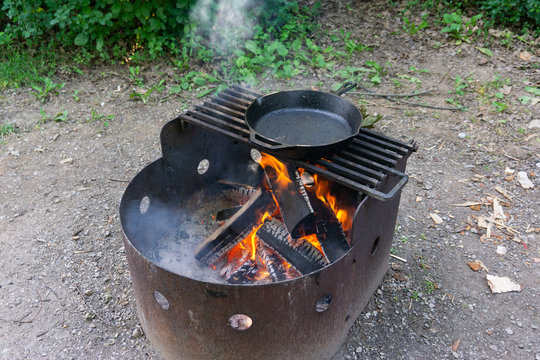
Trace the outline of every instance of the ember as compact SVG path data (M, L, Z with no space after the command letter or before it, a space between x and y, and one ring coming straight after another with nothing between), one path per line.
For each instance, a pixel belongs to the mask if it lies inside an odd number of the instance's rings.
M341 257L350 247L345 230L350 230L353 208L339 208L336 196L332 194L330 182L320 178L316 175L311 176L303 170L289 166L269 154L263 153L255 158L266 174L266 178L259 189L251 189L241 184L231 184L226 181L220 181L221 184L228 184L232 187L225 190L225 194L230 200L237 201L239 206L219 211L214 218L219 221L227 218L226 222L206 239L198 248L194 254L197 259L216 270L231 284L247 284L283 281L316 271ZM309 179L309 190L306 190L302 179Z

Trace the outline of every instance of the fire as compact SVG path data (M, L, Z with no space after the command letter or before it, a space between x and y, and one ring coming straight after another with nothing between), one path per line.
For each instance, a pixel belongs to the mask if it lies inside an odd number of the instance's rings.
M288 171L286 165L274 157L270 155L265 153L261 153L262 157L259 163L263 168L271 167L276 171L277 177L277 181L276 179L277 184L281 187L286 187L290 184L292 184L292 180L290 179Z
M279 205L276 200L276 209L274 215L266 211L253 226L251 232L239 243L228 252L225 258L229 268L238 268L245 262L250 260L258 265L258 270L254 277L255 280L262 280L270 277L269 269L267 269L261 253L259 251L260 247L259 240L257 233L264 224L273 217L280 217L280 212ZM345 231L350 230L352 223L352 209L339 208L336 196L331 191L331 182L315 175L314 174L308 191L314 191L317 198L332 209ZM259 164L267 171L269 166L276 172L277 180L273 183L283 188L290 187L293 182L289 176L289 172L286 165L274 157L263 152ZM323 254L324 252L316 234L312 234L296 239L292 239L293 242L299 244L306 240ZM300 275L288 262L282 259L281 265L285 270L289 278L293 278ZM301 176L305 169L298 169Z
M344 231L350 230L352 226L352 216L350 215L351 211L338 207L337 200L336 196L331 193L330 189L331 185L329 181L325 179L321 178L316 174L314 174L313 177L315 181L315 191L317 198L326 204L331 208L342 225Z
M309 235L302 237L302 239L310 243L322 253L324 253L321 245L318 239L316 234L313 234Z

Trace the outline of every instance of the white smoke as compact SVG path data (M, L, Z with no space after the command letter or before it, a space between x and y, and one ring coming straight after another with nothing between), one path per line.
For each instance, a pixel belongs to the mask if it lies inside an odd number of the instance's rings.
M261 4L261 0L199 0L192 9L190 15L190 22L198 25L198 29L204 33L209 34L208 44L204 44L220 53L227 53L237 47L244 41L253 38L257 24L254 17L249 15L253 8Z

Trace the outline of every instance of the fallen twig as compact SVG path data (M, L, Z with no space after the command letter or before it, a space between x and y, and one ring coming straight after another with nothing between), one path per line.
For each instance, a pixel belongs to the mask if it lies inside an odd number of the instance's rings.
M84 295L79 287L76 283L73 283L74 287L76 288L80 295L83 300L83 302L87 308L89 312L90 312L96 316L99 319L104 322L109 324L110 322L102 317L95 311L89 306Z
M408 261L405 259L400 257L393 254L390 254L390 256L398 260L406 263Z

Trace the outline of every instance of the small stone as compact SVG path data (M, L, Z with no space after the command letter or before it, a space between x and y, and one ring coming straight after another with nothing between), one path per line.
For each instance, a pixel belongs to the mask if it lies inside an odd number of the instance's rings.
M534 324L531 324L531 328L535 330L538 329L538 326Z
M498 247L497 245L496 253L500 255L505 255L507 251L506 247L499 245Z
M507 327L505 330L508 335L513 335L513 330L511 328Z
M87 290L85 290L84 293L85 296L91 296L93 293L93 291L89 289Z
M540 128L540 120L533 120L527 125L528 129L531 129Z
M458 137L461 139L462 139L466 138L467 134L463 132L459 132L461 133L458 133Z
M95 315L93 313L87 312L86 312L84 316L84 317L86 321L90 321L95 318Z
M358 346L355 351L357 352L355 353L362 353L363 350L361 346Z
M142 330L138 327L137 327L133 330L132 335L133 338L138 338L143 335L143 334Z
M489 345L489 348L494 351L498 351L498 349L496 345L492 344L493 345Z
M534 185L530 180L528 177L527 173L523 171L519 171L517 175L518 181L523 188L525 189L529 189L534 187Z
M457 359L458 357L459 359L459 356L457 352L453 351L452 352L453 357Z

